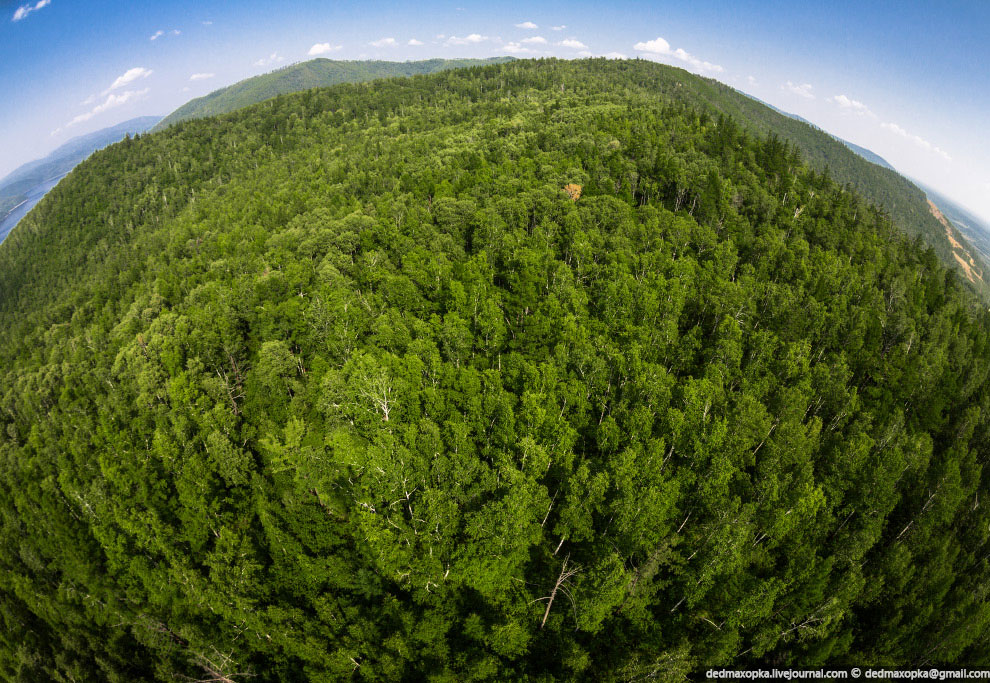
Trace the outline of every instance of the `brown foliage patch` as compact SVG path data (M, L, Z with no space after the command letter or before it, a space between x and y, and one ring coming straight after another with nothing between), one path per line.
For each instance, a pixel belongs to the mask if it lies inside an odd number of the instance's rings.
M580 198L583 186L571 183L564 186L564 190L569 196L571 200L576 201Z

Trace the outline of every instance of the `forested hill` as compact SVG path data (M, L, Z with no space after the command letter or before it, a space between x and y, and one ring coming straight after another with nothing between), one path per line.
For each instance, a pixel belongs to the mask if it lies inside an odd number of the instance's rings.
M947 266L957 270L983 298L990 301L990 274L981 251L972 247L965 236L953 227L946 229L930 211L925 193L891 168L879 168L872 159L803 119L784 112L721 83L676 69L668 69L655 86L683 102L732 116L736 122L758 137L773 133L799 148L806 163L819 172L827 170L840 184L849 185L873 203L886 209L897 225L910 235L920 235ZM346 82L360 82L382 77L431 73L445 69L508 61L511 56L487 60L447 60L435 59L417 62L343 61L316 59L243 81L187 103L160 122L155 130L160 130L178 121L230 112L278 95ZM965 268L959 264L972 260L973 266Z
M513 57L497 57L486 59L434 59L405 62L375 61L344 61L321 58L296 64L265 74L247 79L188 102L164 118L155 129L160 130L179 121L227 113L282 94L345 83L361 82L382 78L427 74L452 69L511 61Z
M808 166L794 146L700 109L679 70L644 61L525 61L285 95L216 119L190 121L107 148L75 169L0 247L0 677L10 680L446 681L698 680L710 666L989 666L990 662L990 485L982 468L990 452L990 316L953 272L861 196Z

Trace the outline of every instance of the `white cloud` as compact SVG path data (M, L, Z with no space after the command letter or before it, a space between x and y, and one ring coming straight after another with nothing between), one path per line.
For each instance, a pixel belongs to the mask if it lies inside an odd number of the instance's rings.
M898 125L894 123L881 123L881 127L901 136L908 137L907 131L902 128Z
M211 26L213 23L213 21L212 21L206 20L208 21L201 21L202 25L207 26Z
M342 49L342 45L333 46L328 42L326 43L319 43L315 44L309 49L308 54L310 56L315 56L325 54Z
M556 45L570 48L583 50L588 48L585 44L574 38L570 38L559 42Z
M506 44L500 49L511 54L520 54L535 53L532 49L527 48L516 42L510 42Z
M593 57L594 55L595 54L588 50L582 50L577 53L579 57Z
M514 25L518 28L532 30L538 29L538 25L530 21L525 21Z
M474 32L464 37L450 36L447 40L445 44L449 46L452 45L468 45L481 43L489 40L489 36L483 36Z
M524 44L539 44L543 45L547 44L547 40L541 36L531 36L533 37L526 38L521 41Z
M181 31L177 29L174 29L167 32L163 30L158 30L153 34L149 38L149 40L154 41L163 36L167 34L176 36L181 35Z
M909 133L900 126L894 123L885 122L880 124L881 127L899 136L911 141L919 147L928 151L933 152L947 161L952 161L951 157L943 150L924 139L919 136Z
M750 75L747 78L747 82L751 85L756 85L758 84L757 80L754 76Z
M92 110L92 114L98 114L108 110L122 105L130 101L145 96L150 90L150 88L145 88L141 90L130 90L117 94L110 94L105 102L97 106Z
M271 55L265 58L262 58L253 63L253 65L261 67L270 65L284 61L284 57L277 54L277 52L273 52Z
M131 90L118 93L112 93L108 95L106 100L89 111L79 115L72 119L64 128L67 128L86 121L101 113L113 108L121 106L133 100L139 99L149 92L150 88L145 88L139 91Z
M395 38L391 37L386 37L370 42L369 45L376 47L392 47L397 46L397 42Z
M612 51L614 52L609 52L602 55L604 57L610 59L628 59L627 55L622 53Z
M407 45L412 46L421 46L425 43L414 38L412 38L408 41Z
M566 25L560 25L558 26L553 26L552 25L551 30L556 31L561 31L565 29L566 29Z
M661 37L649 41L636 43L634 46L634 50L655 54L669 54L671 50L669 43Z
M781 88L801 97L807 99L816 99L814 94L812 92L813 86L807 83L803 84L796 84L788 80Z
M660 36L653 40L636 43L632 48L643 53L645 58L651 58L659 61L663 58L672 58L685 63L700 71L719 73L724 71L723 67L700 59L680 48L672 49L669 43Z
M845 111L851 112L860 115L865 115L876 119L876 115L863 103L850 98L843 94L839 94L827 99Z
M21 6L15 11L12 17L12 21L16 22L24 19L32 12L37 11L51 4L51 0L38 0L38 2L33 5L29 4Z
M196 81L209 79L215 77L215 73L195 73L190 76L190 81Z
M143 67L135 67L130 69L116 79L110 87L101 94L105 95L112 91L118 89L131 83L137 80L149 77L154 71Z

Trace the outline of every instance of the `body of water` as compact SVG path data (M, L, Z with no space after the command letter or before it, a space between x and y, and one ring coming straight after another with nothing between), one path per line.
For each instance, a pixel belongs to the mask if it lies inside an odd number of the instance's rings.
M0 243L4 240L10 232L17 224L42 198L49 191L63 178L65 174L47 180L43 183L31 189L27 194L27 198L23 203L18 206L0 222Z

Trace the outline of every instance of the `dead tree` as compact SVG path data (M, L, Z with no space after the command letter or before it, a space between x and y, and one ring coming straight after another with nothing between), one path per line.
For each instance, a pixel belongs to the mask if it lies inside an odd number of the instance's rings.
M576 575L580 572L580 568L575 568L568 571L569 554L565 558L562 565L560 573L549 596L537 599L537 601L547 600L548 603L542 619L540 629L544 627L556 596L559 591L565 594L569 599L576 615L576 608L574 600L568 588L565 584Z
M198 683L238 683L238 678L254 677L249 673L232 671L235 667L231 654L222 654L214 648L212 658L197 652L195 663L207 674L207 678L195 679L186 679Z

